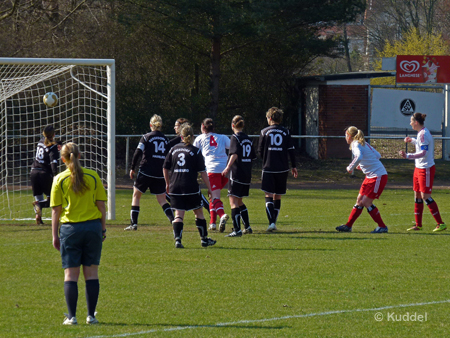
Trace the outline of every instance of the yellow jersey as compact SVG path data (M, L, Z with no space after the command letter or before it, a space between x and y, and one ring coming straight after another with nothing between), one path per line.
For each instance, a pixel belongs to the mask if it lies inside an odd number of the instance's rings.
M87 184L88 188L82 195L77 195L69 188L70 180L70 170L67 169L56 176L52 185L50 200L50 207L62 206L62 210L60 218L60 223L75 223L87 221L95 219L99 219L103 216L96 205L96 201L106 201L107 199L106 193L102 183L97 173L93 170L82 168L84 175L84 179Z

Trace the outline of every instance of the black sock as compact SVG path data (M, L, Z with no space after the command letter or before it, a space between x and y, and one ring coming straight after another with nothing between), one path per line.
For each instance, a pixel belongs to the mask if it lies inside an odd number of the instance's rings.
M85 289L86 299L87 305L88 315L95 317L95 310L97 305L99 293L99 282L98 278L93 280L86 280L86 291Z
M140 209L140 207L138 206L131 206L131 213L130 211L131 223L132 225L136 225L138 224L138 220Z
M44 208L49 208L50 206L50 199L48 196L47 199L43 201L41 201L40 200L39 205L41 209Z
M274 200L275 219L275 223L276 223L278 218L281 206L281 200Z
M208 199L202 194L201 193L202 203L203 207L207 210L210 215L209 203Z
M209 235L208 234L206 223L206 220L204 219L196 219L195 222L201 238L205 238Z
M169 204L171 202L171 198L169 194L166 192L165 195L166 200Z
M174 220L174 216L173 212L169 203L165 203L162 207L163 210L166 216L169 220L172 223Z
M181 241L182 236L183 226L184 226L183 222L178 222L173 221L172 224L173 228L174 236L175 239L179 238Z
M76 316L77 305L78 295L78 289L77 282L73 281L65 281L64 284L64 292L67 306L68 310L69 319Z
M248 212L247 208L245 204L244 204L239 207L240 211L240 215L245 228L246 229L250 227Z
M236 231L236 232L241 230L240 221L241 216L240 215L240 209L238 208L232 208L231 210L231 214L232 218L234 231Z
M269 223L270 224L275 223L275 216L276 216L274 207L273 198L271 197L265 197L266 205L266 212Z

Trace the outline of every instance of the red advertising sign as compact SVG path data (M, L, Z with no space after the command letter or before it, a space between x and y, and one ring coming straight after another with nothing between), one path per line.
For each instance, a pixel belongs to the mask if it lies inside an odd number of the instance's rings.
M450 83L450 56L434 56L412 55L397 55L396 60L396 83L425 83L429 84L446 83Z

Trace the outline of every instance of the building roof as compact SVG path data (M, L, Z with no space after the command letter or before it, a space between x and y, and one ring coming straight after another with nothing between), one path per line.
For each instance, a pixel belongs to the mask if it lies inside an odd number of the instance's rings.
M335 74L323 75L318 75L299 77L297 79L298 84L312 85L325 84L345 84L349 85L356 84L369 84L371 78L385 77L389 77L396 76L396 71L367 71L365 72L352 72Z

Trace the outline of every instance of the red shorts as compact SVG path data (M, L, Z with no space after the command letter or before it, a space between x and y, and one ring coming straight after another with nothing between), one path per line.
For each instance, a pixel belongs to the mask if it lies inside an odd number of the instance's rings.
M378 199L381 195L383 191L388 179L388 175L383 175L380 177L368 178L366 177L363 182L361 186L359 194L365 196L366 196L371 199Z
M431 166L433 167L421 169L419 168L415 168L413 179L413 190L416 192L420 192L428 194L431 194L432 190L435 172L435 166Z
M224 176L220 173L208 173L208 176L211 188L211 191L217 190L221 190L225 187L228 182L228 178Z

